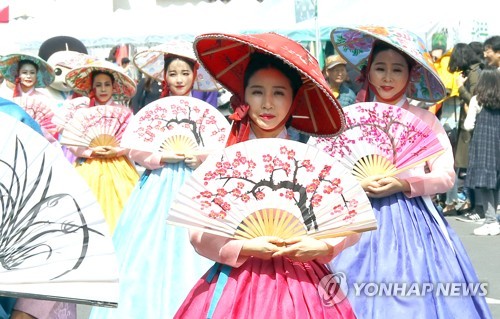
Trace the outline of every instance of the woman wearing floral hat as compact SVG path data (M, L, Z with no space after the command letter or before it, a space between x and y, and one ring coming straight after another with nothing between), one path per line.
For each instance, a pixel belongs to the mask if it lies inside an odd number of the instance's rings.
M112 233L117 221L139 177L138 173L133 162L128 157L128 150L118 146L108 145L97 145L88 147L78 146L68 146L68 148L77 158L74 164L76 168L87 182L94 193L103 210L104 215ZM84 96L68 101L74 105L78 105L78 107L68 109L67 119L86 109L106 105L116 107L123 111L119 115L125 119L121 128L125 128L133 112L126 106L114 100L130 98L135 92L135 82L110 62L102 61L97 61L75 69L67 74L66 80L72 88ZM69 124L65 121L62 125L62 139L69 129L65 125Z
M271 236L264 236L251 239L230 239L199 231L191 230L190 235L191 242L198 253L217 262L196 284L176 314L174 318L355 318L352 310L338 285L332 282L332 298L338 298L337 303L329 304L323 300L318 291L320 279L331 274L324 265L346 247L357 241L357 235L329 240L318 240L308 236L287 240ZM231 104L234 110L232 127L227 146L253 139L264 138L288 138L286 126L290 125L302 132L315 135L334 135L342 130L344 123L341 107L332 95L316 61L301 45L289 39L273 33L248 35L214 34L201 35L195 39L195 51L201 62L211 74L233 94Z
M28 95L42 95L44 94L36 89L49 86L54 80L55 76L54 71L50 65L42 59L38 57L19 53L15 53L4 56L0 58L0 73L2 73L5 79L14 84L14 88L10 97L4 96L4 98L12 99L15 98Z
M53 113L50 98L37 88L47 87L54 81L55 77L53 68L45 61L38 57L20 53L15 53L4 56L0 58L0 72L8 82L13 83L13 89L11 90L6 86L3 87L0 93L2 97L12 101L19 105L41 125L45 137L52 143L56 143L56 127L52 122Z
M358 102L379 102L397 106L409 111L428 124L446 150L440 155L427 160L422 164L392 177L380 176L367 177L361 183L371 202L378 224L377 230L363 233L358 243L340 253L330 264L333 269L348 272L347 281L350 288L348 297L358 318L386 318L390 317L425 318L492 318L484 297L486 290L482 287L461 241L432 203L431 195L445 192L452 187L455 177L452 147L444 129L435 115L424 109L410 105L408 98L431 102L440 101L446 94L444 86L433 66L429 55L423 51L425 47L418 37L403 29L373 26L356 28L335 28L330 35L335 48L344 58L360 68L364 77L363 86L357 97ZM456 290L450 291L450 285L457 286ZM473 293L467 287L477 287ZM365 284L371 289L361 289Z

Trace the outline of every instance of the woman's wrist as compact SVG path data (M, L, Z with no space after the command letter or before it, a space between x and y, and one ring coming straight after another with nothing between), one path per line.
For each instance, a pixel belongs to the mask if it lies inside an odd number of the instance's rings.
M396 180L400 183L401 187L401 191L404 192L409 192L411 191L411 187L408 181L404 179L402 179L395 177Z

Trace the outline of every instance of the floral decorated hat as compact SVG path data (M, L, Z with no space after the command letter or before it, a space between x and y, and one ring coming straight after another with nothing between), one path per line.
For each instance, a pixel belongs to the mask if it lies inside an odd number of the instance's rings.
M47 62L42 59L38 57L22 53L16 53L3 56L0 59L0 71L9 82L15 83L16 79L18 76L19 62L25 60L30 61L37 65L38 69L37 76L37 80L35 84L37 88L47 87L54 81L55 77L54 70Z
M47 62L53 66L60 65L65 67L71 69L77 68L88 64L97 61L97 58L94 57L87 54L74 51L58 51L53 54L48 58Z
M389 44L413 59L416 63L411 72L409 90L406 95L412 99L428 102L436 102L442 100L446 95L446 89L435 68L432 60L428 52L426 51L424 42L415 34L404 29L393 27L369 26L362 26L358 27L342 27L334 28L331 32L331 40L336 52L342 56L347 62L351 64L359 70L366 66L375 41L381 41Z
M215 79L242 101L244 100L244 91L243 82L244 74L252 53L256 51L275 56L298 71L301 76L303 83L294 100L291 126L302 132L315 136L334 136L343 130L345 123L344 115L341 107L331 92L317 61L301 44L288 38L275 33L249 34L233 34L211 33L201 35L195 38L194 45L195 52L200 62Z
M91 74L95 71L103 71L111 74L115 80L113 86L113 95L115 99L124 99L133 97L136 91L136 85L133 79L123 72L120 67L108 61L98 60L100 61L95 61L70 71L66 76L66 82L77 92L88 97L92 88L92 83Z
M133 62L140 71L160 82L164 80L164 67L165 57L169 55L182 57L190 60L194 63L197 63L196 57L193 48L193 43L188 41L173 41L171 42L165 43L137 53L133 58ZM198 67L196 78L193 84L193 89L200 91L217 91L222 87L213 79L203 67Z

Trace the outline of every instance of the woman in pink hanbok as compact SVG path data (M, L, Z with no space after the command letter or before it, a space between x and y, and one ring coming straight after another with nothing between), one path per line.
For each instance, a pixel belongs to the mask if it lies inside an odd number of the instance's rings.
M4 56L0 58L0 71L4 76L13 86L12 91L5 85L0 91L0 95L4 98L10 100L19 105L32 117L39 123L46 138L52 143L56 143L57 139L57 133L56 126L52 120L54 114L52 108L52 100L40 90L37 89L47 87L54 81L55 77L53 68L45 61L38 57L20 53L15 53Z
M176 314L176 318L354 318L353 310L336 283L332 283L337 303L329 304L322 298L318 290L321 279L332 274L324 265L346 247L357 241L357 235L327 240L319 240L307 236L286 240L271 236L263 236L252 239L230 239L199 231L190 231L191 242L198 253L217 262L196 284ZM195 41L195 50L205 68L219 81L233 93L232 104L234 109L232 129L227 144L231 145L252 139L263 138L289 138L286 127L288 122L301 132L317 135L334 135L342 129L344 120L340 105L332 95L316 61L300 44L274 33L252 35L211 34L198 36Z

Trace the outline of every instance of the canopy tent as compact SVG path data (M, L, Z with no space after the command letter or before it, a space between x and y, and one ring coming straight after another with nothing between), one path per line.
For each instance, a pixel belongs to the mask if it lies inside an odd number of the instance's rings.
M340 26L375 25L394 26L404 28L413 32L421 37L429 50L431 49L431 37L436 31L446 30L448 34L448 48L459 42L484 41L487 37L500 34L500 20L493 16L489 16L490 12L484 12L473 17L464 13L455 14L453 9L446 6L456 6L448 0L439 1L435 6L431 0L421 0L418 7L409 9L410 15L399 15L388 12L381 12L382 8L397 7L401 4L396 0L381 0L374 2L359 0L344 1L312 0L317 2L318 17L287 26L280 26L273 28L256 28L243 30L244 33L258 33L266 31L273 31L298 41L309 47L319 60L322 67L326 45L330 42L330 34L333 28ZM478 0L482 2L486 0Z
M395 14L391 8L401 8L400 0L383 0L375 1L357 0L343 1L321 0L307 0L317 5L317 17L297 23L295 7L297 0L233 0L227 3L199 1L160 7L153 5L137 5L128 10L118 10L113 13L111 3L100 0L79 1L75 0L45 0L26 1L44 8L31 10L32 18L14 20L0 26L2 41L0 55L14 46L27 53L36 53L41 43L52 36L66 35L78 38L89 48L109 48L121 43L132 43L139 47L147 47L177 39L192 40L196 35L207 32L219 32L250 33L274 31L301 42L315 41L319 39L324 43L328 41L331 29L336 26L367 24L374 24L398 26L411 30L425 39L429 38L430 30L438 25L448 25L460 34L456 37L450 36L450 41L470 42L480 34L472 29L483 28L483 37L500 33L500 21L493 10L483 10L471 18L469 13L461 11L455 1L447 0L438 1L430 0L420 0L417 5L405 7L404 13ZM487 7L486 0L478 0L477 5ZM11 12L15 7L20 0L11 2ZM96 5L103 9L96 11Z
M241 0L225 3L218 1L210 3L203 0L197 3L173 4L166 7L150 6L144 6L127 10L120 9L114 12L110 10L98 10L85 2L73 0L47 2L45 9L27 19L14 19L9 23L0 25L0 32L3 42L9 42L18 47L22 52L36 53L41 43L51 37L61 35L71 36L80 39L88 48L111 47L121 43L134 43L137 47L145 46L149 47L158 44L177 39L192 40L196 35L207 32L229 32L237 33L258 25L264 28L269 28L281 25L294 25L293 0L270 0L262 2L254 0ZM72 3L71 10L66 6ZM14 1L11 6L16 6Z

